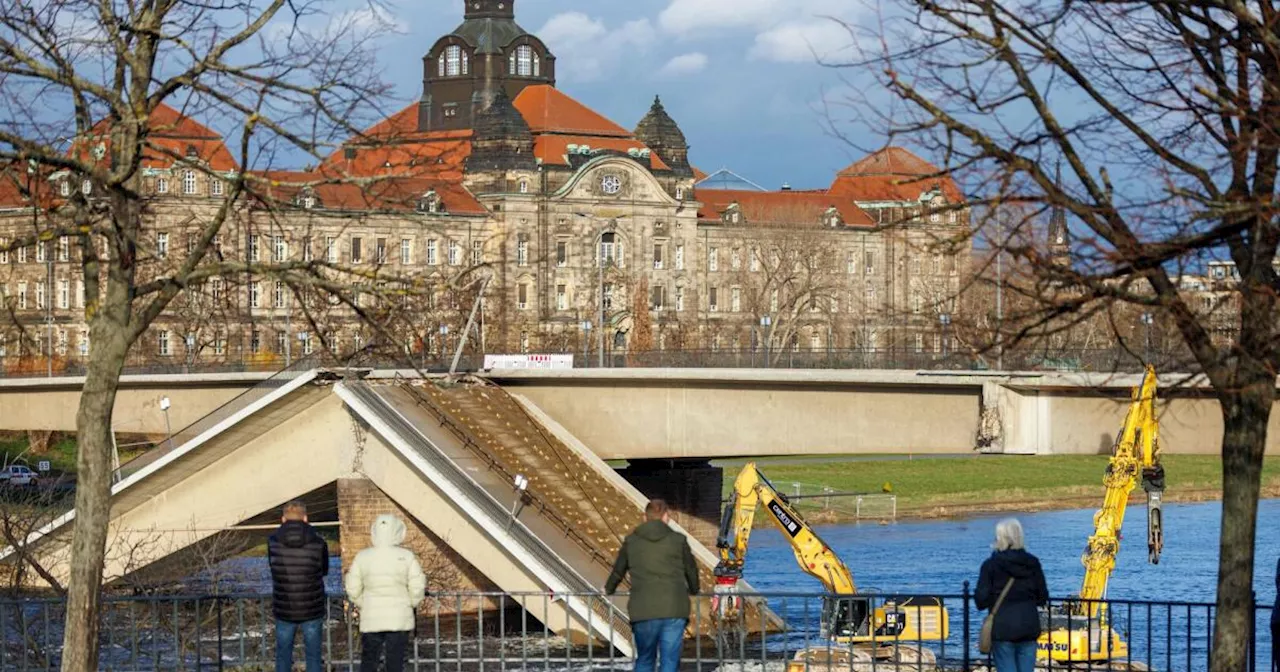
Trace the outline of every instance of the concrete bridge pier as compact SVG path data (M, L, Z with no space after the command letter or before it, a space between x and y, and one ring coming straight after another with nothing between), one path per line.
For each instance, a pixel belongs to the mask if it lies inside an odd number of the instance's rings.
M707 459L639 459L628 461L628 466L617 472L648 499L660 498L664 500L676 511L675 520L696 539L709 548L714 549L720 520L723 485L723 469L711 465Z

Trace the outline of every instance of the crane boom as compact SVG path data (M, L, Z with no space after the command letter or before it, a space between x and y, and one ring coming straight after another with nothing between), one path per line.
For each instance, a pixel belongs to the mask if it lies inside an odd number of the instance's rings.
M1148 366L1140 385L1133 390L1130 406L1103 479L1105 494L1103 505L1094 516L1094 531L1089 539L1082 559L1086 572L1079 596L1091 617L1097 614L1106 595L1108 582L1114 570L1129 496L1140 481L1148 499L1148 539L1149 561L1157 565L1163 544L1161 512L1161 499L1164 487L1164 472L1160 462L1158 435L1158 422L1155 412L1157 381L1154 367Z

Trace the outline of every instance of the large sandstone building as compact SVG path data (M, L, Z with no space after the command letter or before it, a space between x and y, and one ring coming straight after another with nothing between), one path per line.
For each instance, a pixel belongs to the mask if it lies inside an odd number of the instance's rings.
M599 342L612 354L643 350L739 352L862 351L934 352L942 348L968 251L963 241L969 218L956 185L906 149L889 147L848 166L823 190L765 190L725 170L708 177L691 163L690 143L657 97L630 131L556 89L556 58L544 43L518 26L513 0L468 0L463 23L426 51L421 99L345 143L320 165L300 170L244 171L223 139L198 120L166 106L156 110L150 142L158 150L144 163L149 239L139 242L149 274L181 262L199 227L224 203L230 182L244 176L285 206L264 208L262 198L243 200L213 245L220 259L263 263L315 259L367 271L373 304L381 273L419 278L425 293L404 292L380 339L345 305L327 305L286 284L246 273L210 278L177 300L138 346L131 364L214 365L273 364L327 347L344 353L392 338L391 349L431 363L456 346L479 286L485 287L472 340L489 352L574 352L596 359ZM63 238L0 254L0 294L7 309L0 321L0 360L10 365L49 353L72 366L88 352L77 241ZM53 215L37 205L93 186L64 173L34 178L16 165L0 184L0 248Z

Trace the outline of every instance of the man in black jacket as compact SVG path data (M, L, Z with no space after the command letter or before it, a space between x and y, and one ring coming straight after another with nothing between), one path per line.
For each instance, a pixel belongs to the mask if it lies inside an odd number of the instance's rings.
M328 574L329 558L327 544L308 523L305 505L299 501L290 501L283 509L282 525L267 541L273 588L273 611L276 621L276 672L291 672L293 662L293 650L296 633L299 629L303 632L306 672L321 672L323 666L321 652L324 619L326 612L326 596L323 579Z

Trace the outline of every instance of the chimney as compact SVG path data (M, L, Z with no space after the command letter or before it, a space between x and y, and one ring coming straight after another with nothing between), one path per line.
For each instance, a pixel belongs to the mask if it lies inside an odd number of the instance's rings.
M782 191L791 191L792 189L789 183L784 183L781 188Z

